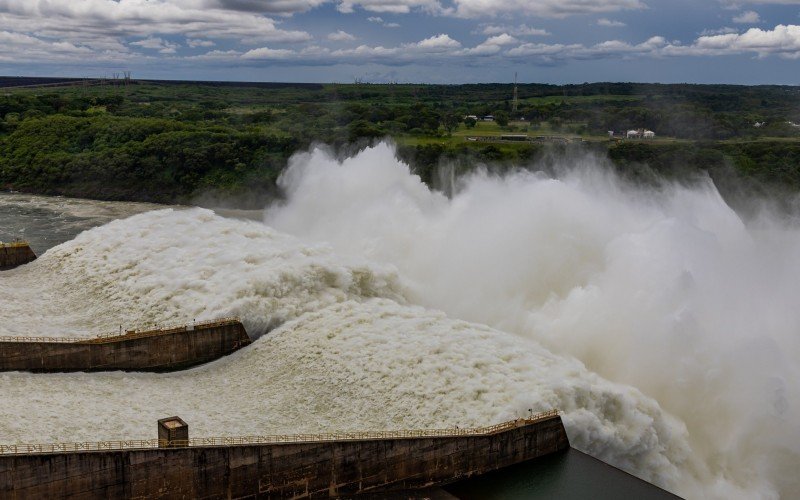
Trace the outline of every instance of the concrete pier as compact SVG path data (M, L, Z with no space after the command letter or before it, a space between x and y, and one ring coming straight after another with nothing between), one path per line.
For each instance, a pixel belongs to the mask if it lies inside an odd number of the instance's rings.
M0 271L14 268L28 263L38 258L27 242L22 242L4 243L0 242Z
M0 447L0 498L154 498L158 499L189 498L219 499L226 498L311 498L349 496L368 494L382 496L434 487L567 449L569 442L560 417L554 412L487 428L381 432L310 436L270 436L246 438L189 439L189 446L106 451L39 452L48 448L35 448L29 454L24 447ZM140 444L136 442L116 442L119 446ZM89 442L78 446L87 449Z
M231 319L165 329L145 331L132 331L122 335L101 337L90 339L73 339L37 337L0 337L0 371L59 372L82 372L115 370L132 371L150 371L163 372L183 369L214 360L231 353L251 343L243 325L239 320Z

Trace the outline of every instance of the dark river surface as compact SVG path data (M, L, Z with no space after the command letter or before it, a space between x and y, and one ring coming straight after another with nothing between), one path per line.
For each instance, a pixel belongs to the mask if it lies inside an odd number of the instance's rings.
M28 241L35 252L39 255L48 249L70 240L85 230L102 225L117 219L154 209L163 208L162 206L142 203L110 202L19 194L0 193L0 241L9 242L15 239L23 239Z
M584 499L601 500L633 499L646 500L672 500L678 497L624 472L576 450L570 450L520 464L451 485L446 488L447 492L459 498L467 500L480 500L503 499L514 500L539 499L580 500Z

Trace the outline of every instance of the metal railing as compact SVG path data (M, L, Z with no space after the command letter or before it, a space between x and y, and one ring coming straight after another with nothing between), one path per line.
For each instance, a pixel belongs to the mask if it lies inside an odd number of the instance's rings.
M29 242L21 240L17 240L9 243L0 242L0 248L13 248L30 247Z
M206 329L239 323L240 319L236 317L229 317L188 324L175 324L160 326L154 329L142 330L135 329L127 330L123 333L100 334L93 337L56 337L34 336L0 336L0 342L53 343L67 343L84 344L109 343L140 338L159 336L180 332Z
M559 415L559 411L555 409L536 414L528 418L523 418L485 427L459 429L461 428L413 430L349 432L285 435L271 435L232 437L212 437L170 441L156 439L146 440L119 440L92 442L0 445L0 455L19 455L43 453L56 453L101 451L145 450L170 447L208 447L279 444L284 443L311 443L374 440L395 439L408 439L475 436L487 436L553 418Z

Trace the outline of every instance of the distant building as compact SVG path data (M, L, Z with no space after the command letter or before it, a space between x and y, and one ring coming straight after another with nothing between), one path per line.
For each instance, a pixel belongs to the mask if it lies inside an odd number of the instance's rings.
M615 136L615 132L613 131L609 131L607 132L609 137L612 138Z
M468 115L464 117L464 120L471 119L478 121L478 117L475 115Z
M628 130L626 134L627 139L636 138L640 138L642 133L638 130Z
M643 134L643 137L646 139L651 139L655 138L655 132L649 130L645 130Z
M760 122L756 121L754 125L755 128L760 128L767 124L765 123L767 122Z
M492 115L487 115L482 118L483 121L494 121L494 116Z

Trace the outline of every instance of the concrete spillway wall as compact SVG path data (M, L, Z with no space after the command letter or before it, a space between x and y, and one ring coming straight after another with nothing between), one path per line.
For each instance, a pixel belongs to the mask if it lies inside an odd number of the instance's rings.
M30 247L28 243L22 242L7 244L0 243L0 270L4 270L11 269L30 262L36 259L36 255Z
M436 486L522 462L569 448L569 442L560 417L556 414L535 419L510 422L485 432L461 430L462 435L446 435L447 431L439 431L440 436L424 436L433 431L417 431L421 437L354 439L225 446L191 446L182 448L35 454L0 456L0 497L5 498L235 498L283 498L345 496L364 494L385 495L389 493Z
M223 320L194 326L139 332L130 332L124 335L94 338L86 340L28 337L0 338L0 371L61 372L122 370L129 371L170 371L182 369L214 360L235 351L251 342L242 324L237 320Z

